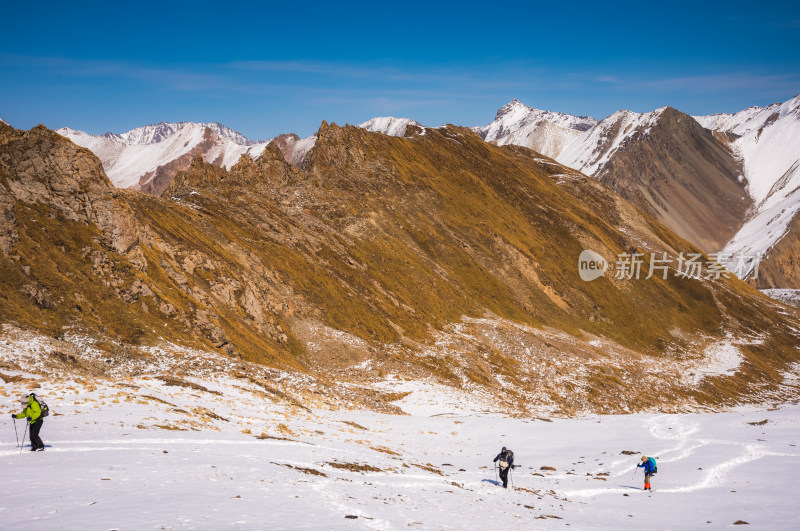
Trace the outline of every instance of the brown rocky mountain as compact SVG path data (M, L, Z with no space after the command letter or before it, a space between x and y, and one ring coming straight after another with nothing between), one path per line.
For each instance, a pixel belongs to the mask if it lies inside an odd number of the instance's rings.
M147 357L147 347L167 341L221 351L243 363L259 363L294 374L309 396L348 396L349 404L388 409L398 397L376 387L387 375L437 383L490 395L514 412L549 405L559 411L631 411L654 407L671 410L784 396L783 373L799 358L794 315L737 279L615 278L610 274L588 283L579 279L576 260L583 249L593 249L613 264L619 253L641 252L646 261L654 253L694 252L693 246L600 183L523 147L488 145L470 130L451 126L433 130L409 126L403 139L324 123L302 169L289 164L275 142L255 161L244 155L229 171L195 157L160 197L113 188L93 153L40 126L25 133L0 124L0 320L61 338L83 333L101 345L109 361ZM734 372L700 370L720 345L739 354Z
M740 162L736 159L727 142L701 126L694 118L669 107L645 114L639 114L622 111L609 117L575 141L559 157L559 161L595 177L650 214L678 234L708 253L720 251L741 227L752 202L745 189L746 184Z

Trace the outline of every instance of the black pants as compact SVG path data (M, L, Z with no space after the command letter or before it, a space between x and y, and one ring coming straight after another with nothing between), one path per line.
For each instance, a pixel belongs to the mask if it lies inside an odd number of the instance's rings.
M510 467L504 468L500 468L499 476L503 483L503 487L507 489L508 480L508 476L510 469Z
M32 447L32 450L44 449L44 445L40 437L39 438L39 433L43 424L43 420L39 420L34 423L30 424L30 439Z

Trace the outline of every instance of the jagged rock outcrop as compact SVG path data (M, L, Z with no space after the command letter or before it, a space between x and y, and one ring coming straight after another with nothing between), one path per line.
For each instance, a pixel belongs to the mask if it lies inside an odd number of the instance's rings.
M18 239L14 209L14 200L9 190L2 184L0 184L0 253L8 254L14 244Z
M64 142L60 136L40 125L26 132L4 130L5 141L0 148L0 170L5 178L5 184L13 198L24 203L49 205L69 220L95 223L115 249L122 254L129 251L136 242L138 237L133 216L130 210L116 199L116 191L104 174L101 164L89 151L70 142ZM6 217L10 211L5 207Z

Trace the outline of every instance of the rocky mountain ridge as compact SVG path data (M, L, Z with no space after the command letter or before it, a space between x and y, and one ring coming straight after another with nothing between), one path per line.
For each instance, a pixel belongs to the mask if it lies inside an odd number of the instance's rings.
M666 127L658 127L666 108L647 113L616 112L581 134L570 138L555 149L548 142L554 135L542 129L529 133L524 126L503 130L503 142L531 147L556 158L562 163L604 181L625 197L707 252L717 252L730 270L762 288L799 288L797 266L785 249L793 247L797 236L794 232L800 200L797 196L800 162L800 96L764 107L751 107L738 113L691 117L711 134L703 135L685 114L681 120L671 119ZM654 125L662 133L652 137ZM757 264L766 273L758 276ZM513 102L503 108L518 106ZM668 112L674 118L676 110Z
M800 287L787 279L798 277L791 261L781 260L770 265L770 249L789 233L800 202L796 196L799 161L797 154L800 143L800 120L797 116L800 97L764 108L752 107L739 113L692 117L713 135L703 135L684 114L679 121L673 108L664 119L665 107L649 113L620 111L602 120L534 109L514 100L500 108L492 124L472 128L489 143L528 147L611 185L616 191L707 252L719 252L729 269L763 287ZM202 153L205 161L230 168L243 153L254 159L260 155L267 142L252 141L219 124L195 124L184 122L173 124L163 123L114 134L96 137L65 128L58 131L99 155L116 186L130 186L158 196L178 172L186 169L196 153ZM315 134L303 140L292 134L274 138L289 163L299 167L316 141ZM408 124L419 128L421 124L406 118L381 117L364 122L358 127L394 136L404 136ZM770 272L760 279L754 274L757 262ZM660 134L650 135L654 127Z
M510 411L525 412L544 402L559 411L628 411L654 408L717 407L782 394L784 374L798 358L793 314L736 279L715 280L657 276L648 280L608 275L588 283L579 279L576 265L581 249L592 248L611 262L621 253L674 254L698 250L600 183L523 147L490 145L467 128L422 129L409 124L404 138L323 123L301 169L287 162L278 144L270 143L256 161L245 155L229 169L205 162L198 153L160 197L113 187L93 153L40 126L26 132L0 127L0 197L3 245L0 261L0 316L3 322L61 338L88 335L108 359L142 356L144 347L171 342L307 376L321 393L328 386L348 387L351 404L389 410L396 396L374 390L386 375L431 382L491 397ZM722 346L740 359L736 373L718 372L698 380L687 375L708 362Z

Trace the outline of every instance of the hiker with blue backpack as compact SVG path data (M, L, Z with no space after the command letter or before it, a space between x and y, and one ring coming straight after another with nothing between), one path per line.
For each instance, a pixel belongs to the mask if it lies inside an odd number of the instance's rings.
M637 468L644 468L644 490L648 490L652 491L650 481L651 481L651 477L657 473L657 466L655 458L651 457L643 456L641 459L642 462L637 465Z
M44 417L48 415L49 410L45 404L38 399L34 393L29 395L25 395L20 398L20 402L23 408L22 412L18 414L12 413L12 419L26 419L30 427L30 431L31 451L44 451L45 447L39 435L43 422ZM23 445L24 443L24 434L23 436Z

